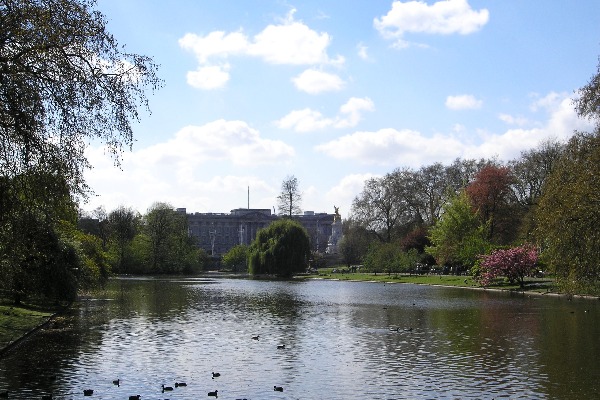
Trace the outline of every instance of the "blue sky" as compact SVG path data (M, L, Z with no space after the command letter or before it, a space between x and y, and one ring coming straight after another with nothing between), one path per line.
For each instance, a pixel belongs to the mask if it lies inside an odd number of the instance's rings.
M577 89L585 84L597 70L600 48L599 0L554 0L332 1L210 0L196 1L98 0L98 9L107 17L109 30L128 51L154 57L165 86L150 97L151 115L143 113L141 122L134 125L135 144L131 152L125 152L120 170L97 144L89 147L88 156L94 167L86 176L95 194L83 208L90 210L102 205L109 211L123 204L143 213L158 200L194 212L224 212L247 206L250 186L250 208L273 208L283 180L290 175L297 177L304 197L300 208L317 212L332 212L337 205L343 217L349 216L352 201L361 191L365 180L404 167L416 168L436 162L449 163L458 158L492 158L510 160L548 138L567 139L575 129L589 130L589 122L578 120L571 105Z

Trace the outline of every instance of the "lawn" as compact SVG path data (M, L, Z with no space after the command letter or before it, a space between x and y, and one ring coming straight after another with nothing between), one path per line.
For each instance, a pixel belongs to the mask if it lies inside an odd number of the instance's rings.
M401 283L450 286L470 288L482 288L471 276L444 275L432 274L419 275L376 273L349 273L331 272L335 269L341 270L338 268L324 268L319 270L318 274L308 275L313 278L358 281L363 281ZM554 281L550 279L528 278L525 283L524 290L545 293L550 292L555 290ZM499 279L492 285L488 287L492 289L513 290L515 291L522 290L517 284L510 284L502 279Z
M0 351L13 342L23 336L28 332L44 323L56 312L56 308L39 306L26 304L18 307L10 304L6 299L0 299Z

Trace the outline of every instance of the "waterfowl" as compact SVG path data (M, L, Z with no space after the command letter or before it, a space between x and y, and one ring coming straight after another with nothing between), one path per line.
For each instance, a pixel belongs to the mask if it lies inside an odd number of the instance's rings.
M208 396L218 397L217 390L214 390L216 391L208 392Z
M166 387L163 383L162 388L163 394L166 391L172 391L173 389L173 387L167 386Z
M253 338L251 339L255 340L259 340L259 335L256 335L251 337Z
M217 377L220 377L220 373L216 372L212 372L212 377L213 379Z
M283 344L279 345L277 345L277 349L285 349L285 345Z
M85 397L86 396L92 396L93 394L93 390L91 389L86 389L83 392Z
M52 395L42 395L42 400L52 400Z
M113 385L120 386L120 379L113 380Z
M134 396L129 396L129 400L140 400L141 396L139 395L132 395Z
M279 386L274 386L274 391L283 392L283 387Z
M187 383L183 382L175 382L175 386L176 388L179 387L183 387L187 386Z

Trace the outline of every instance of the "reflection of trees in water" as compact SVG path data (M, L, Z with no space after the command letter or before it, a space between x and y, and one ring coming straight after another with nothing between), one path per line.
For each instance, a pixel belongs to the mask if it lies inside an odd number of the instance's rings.
M59 385L76 386L84 379L103 380L110 387L112 379L134 377L117 374L136 365L135 379L142 380L149 374L164 375L175 359L179 373L197 373L198 368L223 372L223 365L240 366L244 371L238 378L249 384L262 378L266 367L275 384L303 386L310 381L315 389L335 378L349 388L336 388L348 398L347 390L357 390L356 379L368 386L369 393L390 394L390 387L401 388L406 398L428 398L436 396L489 398L530 392L531 397L566 398L583 398L597 380L594 354L600 354L598 308L595 303L570 302L553 299L520 297L488 292L408 286L335 282L205 281L190 279L121 279L111 281L107 291L94 300L86 300L43 332L24 343L0 362L0 383L8 382L10 387L0 386L0 390L31 390L34 399L51 391L60 394ZM381 381L364 382L364 376L380 375ZM165 365L156 366L158 360L166 360ZM285 349L277 349L277 344L286 344ZM259 342L250 338L260 334Z

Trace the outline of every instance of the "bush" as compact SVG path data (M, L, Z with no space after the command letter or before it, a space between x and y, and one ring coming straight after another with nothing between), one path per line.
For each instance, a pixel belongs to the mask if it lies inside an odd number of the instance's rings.
M479 270L479 281L481 285L486 286L490 285L498 276L504 276L512 283L518 283L523 287L525 277L530 275L534 272L538 262L538 252L533 246L526 244L521 246L508 249L503 249L497 250L488 255L484 255L480 257Z

